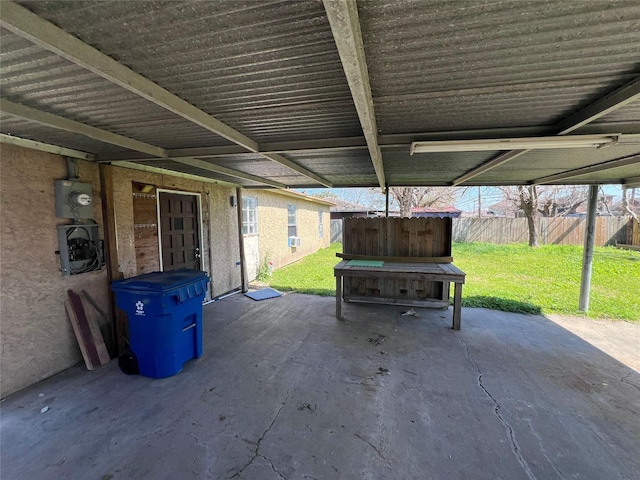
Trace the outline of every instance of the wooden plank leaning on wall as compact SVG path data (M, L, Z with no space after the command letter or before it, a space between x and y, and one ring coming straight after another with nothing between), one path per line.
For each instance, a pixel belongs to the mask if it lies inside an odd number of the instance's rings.
M126 349L127 315L116 307L114 294L111 290L111 282L121 278L118 265L118 256L116 236L117 232L114 198L113 179L113 166L106 164L99 164L103 222L104 242L107 270L107 277L110 300L110 308L114 324L115 339L114 344L110 349L112 356L118 356Z

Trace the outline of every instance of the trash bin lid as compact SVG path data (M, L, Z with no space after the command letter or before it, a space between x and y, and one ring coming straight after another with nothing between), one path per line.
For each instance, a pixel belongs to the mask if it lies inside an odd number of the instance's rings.
M126 291L130 290L162 293L181 288L205 280L208 284L208 278L206 272L188 269L182 269L164 272L154 272L112 282L112 289L118 291Z

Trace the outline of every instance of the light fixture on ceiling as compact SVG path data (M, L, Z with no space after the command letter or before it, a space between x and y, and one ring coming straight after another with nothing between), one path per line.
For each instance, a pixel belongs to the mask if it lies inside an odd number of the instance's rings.
M622 134L609 134L607 135L576 135L566 136L490 139L416 142L411 143L410 154L419 153L444 152L484 151L507 150L528 150L551 149L601 147L617 143Z

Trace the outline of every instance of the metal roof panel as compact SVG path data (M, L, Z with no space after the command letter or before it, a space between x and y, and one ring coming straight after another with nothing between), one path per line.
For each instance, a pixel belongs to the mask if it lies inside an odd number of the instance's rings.
M358 135L362 133L330 29L321 2L245 1L222 2L160 1L130 2L111 1L78 3L78 9L72 9L62 1L33 2L21 2L33 11L234 128L258 141L283 141L301 138L319 138L323 136ZM260 125L252 123L257 117Z

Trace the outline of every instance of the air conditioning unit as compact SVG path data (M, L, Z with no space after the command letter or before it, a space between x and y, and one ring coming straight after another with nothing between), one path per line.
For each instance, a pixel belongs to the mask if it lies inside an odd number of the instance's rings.
M301 244L301 239L300 237L292 236L290 237L288 237L288 246L291 247L299 247Z

